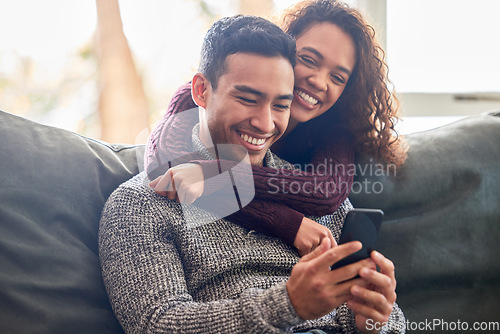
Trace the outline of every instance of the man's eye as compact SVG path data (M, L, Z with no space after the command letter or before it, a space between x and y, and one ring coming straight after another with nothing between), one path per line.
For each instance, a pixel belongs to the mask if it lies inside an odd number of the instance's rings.
M257 102L254 100L243 97L238 97L238 99L242 102L246 104L254 104Z
M278 104L276 105L275 106L275 107L281 110L285 111L289 109L290 109L290 105L288 104Z

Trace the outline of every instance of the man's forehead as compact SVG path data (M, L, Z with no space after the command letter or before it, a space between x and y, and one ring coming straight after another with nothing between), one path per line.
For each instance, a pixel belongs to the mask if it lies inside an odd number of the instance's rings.
M241 68L241 65L245 65L248 60L251 59L258 61L261 60L268 60L270 59L275 60L279 60L287 62L293 71L293 67L289 60L284 56L280 54L272 55L268 55L255 52L238 52L233 54L227 55L224 62L226 70L227 70L229 66ZM253 70L250 67L249 70Z
M218 80L225 80L229 89L234 92L251 94L258 97L267 97L272 90L272 98L285 99L293 99L290 89L293 85L293 68L288 59L280 55L270 56L253 53L240 52L235 54L229 55L226 59L226 65L223 73ZM289 82L291 86L284 89L277 88L279 87L288 86Z

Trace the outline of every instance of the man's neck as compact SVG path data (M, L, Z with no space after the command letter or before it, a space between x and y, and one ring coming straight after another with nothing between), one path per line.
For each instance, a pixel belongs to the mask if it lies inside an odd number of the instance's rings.
M210 134L206 121L203 121L203 118L200 118L199 129L199 134L198 132L199 139L205 147L205 148L209 148L214 147Z

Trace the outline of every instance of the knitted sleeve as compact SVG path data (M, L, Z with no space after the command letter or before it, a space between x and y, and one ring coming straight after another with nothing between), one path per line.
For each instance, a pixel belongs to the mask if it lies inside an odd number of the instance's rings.
M173 222L182 220L182 214L163 206L158 205L159 200L153 192L150 196L144 189L144 180L136 177L117 189L109 198L104 208L99 231L99 250L104 282L114 311L126 333L284 333L286 329L301 322L297 316L288 298L285 282L277 284L267 289L248 288L233 299L222 299L204 302L194 300L187 282L177 238L173 236L177 227Z

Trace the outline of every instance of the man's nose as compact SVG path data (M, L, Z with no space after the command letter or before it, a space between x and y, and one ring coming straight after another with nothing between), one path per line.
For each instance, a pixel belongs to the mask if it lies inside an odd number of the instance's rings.
M275 125L273 115L272 106L266 104L257 109L250 119L250 124L258 131L263 134L268 134L273 133L275 129Z

